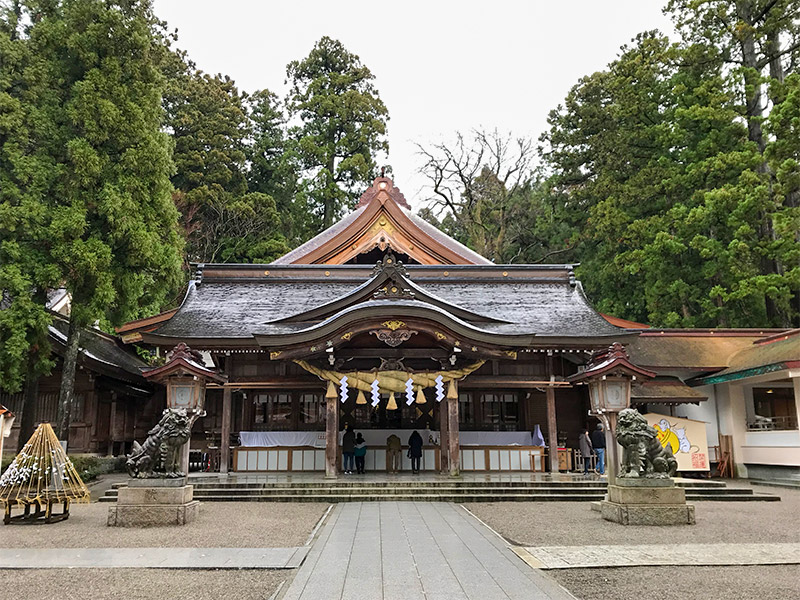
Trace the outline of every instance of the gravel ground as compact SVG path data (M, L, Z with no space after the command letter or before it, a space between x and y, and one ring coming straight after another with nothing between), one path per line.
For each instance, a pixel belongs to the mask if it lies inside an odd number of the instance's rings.
M756 486L755 491L773 493L782 497L781 502L695 502L696 526L674 527L623 526L603 520L598 513L591 510L588 503L544 502L471 503L466 505L473 513L503 536L518 545L526 546L573 545L713 543L762 542L800 542L800 529L797 524L800 513L800 491Z
M128 600L150 600L162 598L173 598L199 600L217 600L231 598L238 600L267 600L291 571L245 570L222 570L214 571L147 569L48 569L44 570L12 570L0 571L0 598L17 598L24 589L23 596L27 598L70 600L103 600L124 598Z
M327 509L325 503L279 503L257 502L223 503L208 502L201 503L199 518L186 526L160 527L140 529L108 527L106 523L109 505L105 503L71 505L69 520L47 525L43 523L0 526L0 545L5 548L70 547L291 547L304 545L313 528Z
M719 600L725 598L736 600L796 600L800 594L800 565L774 566L698 567L637 567L602 569L571 569L546 571L563 586L582 600L646 600L654 597L660 600Z
M585 503L477 503L466 505L474 514L508 539L522 546L633 544L728 543L761 542L800 542L800 529L796 527L800 506L800 491L755 486L755 492L780 494L782 502L695 502L697 525L669 527L623 526L605 521ZM717 600L724 598L739 600L794 600L800 596L800 565L773 566L685 567L644 567L550 570L545 572L582 600L588 600ZM730 487L750 487L747 483L738 481Z

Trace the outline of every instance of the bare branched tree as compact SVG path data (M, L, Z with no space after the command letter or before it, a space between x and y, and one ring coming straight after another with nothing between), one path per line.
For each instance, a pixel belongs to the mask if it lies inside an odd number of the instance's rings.
M535 152L533 140L492 131L474 130L467 136L457 131L454 141L437 143L427 148L418 144L418 152L425 162L419 171L429 180L428 213L449 224L448 232L484 256L495 261L501 260L507 229L507 217L511 200L520 189L528 185L532 177L531 165Z

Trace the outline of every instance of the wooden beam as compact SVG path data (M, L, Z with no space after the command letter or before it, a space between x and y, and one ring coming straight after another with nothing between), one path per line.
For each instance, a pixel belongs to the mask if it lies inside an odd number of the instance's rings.
M472 375L459 384L466 389L472 389L489 386L493 388L502 387L509 389L528 389L532 387L550 387L569 388L573 387L571 383L563 381L553 381L542 379L532 379L526 376L480 376ZM208 384L207 389L222 389L226 388L237 389L318 389L324 387L325 383L317 378L287 377L277 377L273 379L264 379L257 381L235 381L226 383L222 385L214 384Z
M544 388L548 387L571 388L573 384L563 381L555 381L540 379L534 379L524 376L479 376L471 375L461 383L462 388L467 389L474 389L484 387L514 389L528 389L532 387L540 387Z
M230 454L230 438L232 411L232 389L226 386L223 390L222 422L221 427L220 458L220 473L228 473Z

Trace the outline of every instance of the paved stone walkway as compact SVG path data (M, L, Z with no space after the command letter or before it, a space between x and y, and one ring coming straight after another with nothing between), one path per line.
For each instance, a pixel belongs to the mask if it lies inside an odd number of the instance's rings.
M736 544L725 543L721 544L639 545L560 546L513 548L515 552L532 567L539 569L555 569L634 566L714 566L800 564L800 543L752 543Z
M308 546L287 548L124 548L0 549L0 569L12 569L77 568L81 567L102 568L152 568L181 569L288 569L299 568L309 550Z
M518 600L566 600L574 598L549 578L530 568L513 553L505 542L461 507L447 503L405 502L339 503L333 510L302 567L286 591L283 600Z

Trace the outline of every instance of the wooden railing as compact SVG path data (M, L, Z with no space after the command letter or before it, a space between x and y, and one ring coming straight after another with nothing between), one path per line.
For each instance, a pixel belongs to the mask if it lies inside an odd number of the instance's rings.
M747 431L779 431L798 430L797 418L793 416L781 416L769 417L758 416L747 422Z

